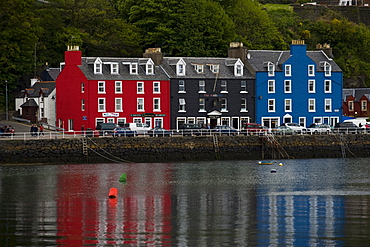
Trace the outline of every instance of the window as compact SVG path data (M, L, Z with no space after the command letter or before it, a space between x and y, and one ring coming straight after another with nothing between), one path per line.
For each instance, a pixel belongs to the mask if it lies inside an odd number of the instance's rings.
M83 99L81 99L81 110L84 111L85 111L85 100Z
M185 81L181 80L179 82L179 87L178 92L181 93L185 93L186 92L185 89Z
M268 65L268 76L274 76L274 73L275 67L273 63L269 62Z
M163 118L154 118L154 126L157 127L163 127Z
M291 80L285 80L284 83L284 89L285 93L292 93L291 86Z
M324 66L325 76L331 76L331 65L329 63L325 62Z
M245 81L241 81L241 88L240 93L247 93L247 82Z
M68 119L68 131L73 131L74 129L74 120L72 119Z
M325 89L324 88L325 92L326 93L331 93L331 80L325 80L324 84L326 85L324 85Z
M158 94L160 93L160 82L153 82L153 93Z
M119 74L119 68L118 63L112 63L111 66L111 74Z
M242 76L243 75L243 71L242 66L240 63L237 63L235 66L235 76Z
M99 94L104 93L105 93L105 82L103 81L98 81L98 93L101 93Z
M308 92L311 93L315 93L315 80L308 80Z
M275 112L275 99L269 99L268 102L268 112Z
M199 112L205 112L206 111L205 108L205 99L203 98L199 98Z
M285 65L285 76L291 76L291 65Z
M185 105L186 107L186 103L184 98L179 98L179 112L185 112L186 110Z
M332 110L332 100L330 99L325 99L325 112L331 112Z
M225 98L221 98L221 112L227 112L227 99Z
M223 81L225 80L221 81L221 93L227 93L227 81Z
M115 81L115 93L122 93L122 81Z
M210 66L210 70L214 73L216 74L219 73L219 65L217 64L211 64Z
M105 98L98 98L98 112L104 112L105 110Z
M361 111L367 111L367 101L366 100L362 100L361 103Z
M299 117L299 125L304 127L305 125L306 127L306 118L304 117Z
M349 101L348 104L348 110L350 111L354 111L354 102L353 101Z
M137 111L144 111L144 98L137 98Z
M310 112L314 112L316 111L315 104L315 99L308 99L308 111Z
M203 64L194 64L196 72L199 73L203 73L204 72L204 68Z
M146 74L149 75L153 75L154 73L154 65L153 64L148 62L146 65Z
M292 112L292 99L285 99L285 112Z
M268 93L275 93L275 81L273 80L269 80L268 83Z
M308 76L315 76L315 66L313 65L308 65Z
M183 60L181 58L180 61L177 63L176 68L177 74L178 76L182 76L185 75L186 71L185 70L185 64Z
M84 83L81 83L81 92L84 93L85 91L85 87Z
M117 118L117 124L120 124L118 125L123 126L124 123L126 123L126 119L124 118Z
M153 101L153 111L160 111L160 98L154 98Z
M143 94L144 92L144 82L137 82L137 93L139 94Z
M94 74L102 74L102 61L98 58L97 58L94 63Z
M247 112L247 99L245 98L241 98L241 107L240 112Z
M136 63L130 63L130 74L138 74L138 64Z
M199 81L199 92L197 93L205 93L206 92L205 89L205 81Z
M124 111L123 110L122 103L122 98L116 98L115 101L115 111L120 112Z

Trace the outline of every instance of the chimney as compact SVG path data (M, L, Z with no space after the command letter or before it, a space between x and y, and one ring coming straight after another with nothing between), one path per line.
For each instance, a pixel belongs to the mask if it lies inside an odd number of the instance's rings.
M230 46L228 50L228 58L237 58L241 59L241 61L245 64L246 57L248 50L246 47L244 47L242 42L234 42L230 43Z
M67 50L64 55L65 62L65 66L74 65L81 65L82 63L82 53L83 52L79 51L79 46L69 46L68 45Z
M327 57L331 59L333 58L332 49L330 46L330 44L324 43L324 45L318 44L316 46L316 50L321 50L325 53Z
M143 55L144 58L151 58L153 61L155 65L160 65L162 63L163 59L163 53L161 52L161 48L150 48L146 49L144 54Z

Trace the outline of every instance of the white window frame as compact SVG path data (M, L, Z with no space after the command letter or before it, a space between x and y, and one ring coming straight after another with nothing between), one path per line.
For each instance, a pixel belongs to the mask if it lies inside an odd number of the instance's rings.
M285 112L292 112L292 99L285 99L284 102L284 106Z
M292 73L291 69L291 65L289 64L290 65L285 65L285 76L291 76L292 75L291 71Z
M158 81L154 81L153 84L153 94L160 94L161 93L160 90L160 82Z
M306 125L306 117L299 117L299 125L305 127Z
M242 76L243 74L243 67L241 63L236 63L234 68L234 72L235 76Z
M117 63L111 63L111 74L115 74L115 75L119 74L119 64Z
M328 98L326 99L324 99L324 108L325 112L332 112L332 99Z
M130 63L130 74L133 75L137 75L138 73L138 63Z
M106 93L105 88L105 81L98 81L98 94L104 94Z
M153 111L158 112L162 111L161 110L160 103L160 98L153 98Z
M267 66L268 70L268 76L271 77L275 75L275 65L271 62L269 62Z
M221 83L221 93L228 93L227 85L227 81L226 80L222 80Z
M138 82L137 83L137 94L144 94L144 82L140 81Z
M122 88L122 81L115 81L115 93L120 94L122 94L123 93Z
M198 93L206 93L206 84L204 80L199 80L198 83L198 91L199 89Z
M68 131L74 131L74 119L68 119Z
M97 58L94 63L94 74L102 74L103 66L102 66L103 64L100 58Z
M227 103L228 105L227 98L221 98L221 112L228 112L228 107Z
M179 98L179 108L178 112L186 112L186 103L185 98Z
M157 117L155 118L154 119L154 127L158 127L163 128L163 118Z
M365 100L361 100L361 111L367 111L367 101Z
M284 92L287 93L292 93L292 83L291 85L292 81L290 80L284 80Z
M117 124L121 125L120 126L124 124L125 122L126 124L126 118L117 118Z
M240 112L248 112L247 107L247 98L241 98L241 105Z
M83 81L81 84L81 93L84 93L85 91L85 85Z
M195 69L198 74L203 73L204 73L204 65L202 64L194 64Z
M154 65L152 61L150 59L146 64L146 74L149 75L154 75Z
M275 80L268 80L268 93L275 93Z
M183 80L179 80L178 85L179 89L178 87L178 93L186 93L185 86L185 81Z
M144 106L144 98L137 98L137 111L139 112L143 112L145 111Z
M308 65L308 76L315 76L315 65Z
M316 112L316 100L313 98L309 98L308 101L308 112Z
M212 73L216 74L219 73L219 64L211 64L210 67L210 71L211 69Z
M105 100L107 99L103 98L98 98L98 112L105 112L106 110L106 105Z
M268 112L275 112L276 111L275 108L275 99L268 99Z
M179 76L185 76L186 72L186 66L185 62L181 59L177 62L176 67L176 74Z
M85 111L85 100L83 99L81 99L81 111Z
M199 108L198 112L206 112L205 105L205 98L199 98L198 102Z
M331 65L327 62L325 62L324 65L325 76L331 76Z
M330 80L325 80L324 83L324 92L327 93L332 93L332 81Z
M308 93L316 93L316 81L314 80L308 80ZM311 88L311 84L312 86L312 91Z
M354 101L348 101L348 110L350 111L354 111Z
M241 87L241 89L240 93L248 93L247 88L247 81L241 81L241 85L240 83Z
M122 98L115 98L115 111L118 112L123 112L123 102Z

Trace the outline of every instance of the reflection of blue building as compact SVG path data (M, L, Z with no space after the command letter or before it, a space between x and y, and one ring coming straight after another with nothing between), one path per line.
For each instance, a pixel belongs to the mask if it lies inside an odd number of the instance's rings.
M332 58L330 48L326 47L316 51L306 51L306 46L303 41L299 40L292 43L290 51L284 51L252 50L248 51L248 62L255 74L256 82L256 116L255 121L269 127L274 127L279 125L284 122L294 122L304 126L310 125L312 123L328 123L333 125L341 120L342 112L342 71Z

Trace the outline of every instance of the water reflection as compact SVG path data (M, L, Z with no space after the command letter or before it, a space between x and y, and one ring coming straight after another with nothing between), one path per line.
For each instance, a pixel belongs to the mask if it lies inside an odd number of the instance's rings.
M31 245L36 246L49 246L58 245L65 246L106 245L161 246L165 245L194 246L217 246L222 245L245 246L366 246L370 232L370 172L367 166L370 159L329 159L327 160L283 160L283 166L258 165L257 161L203 162L164 164L112 164L28 166L0 166L0 240L1 246ZM108 192L111 187L118 188L118 198L108 199ZM117 182L122 173L127 173L127 184ZM272 168L277 169L276 173L270 173Z

